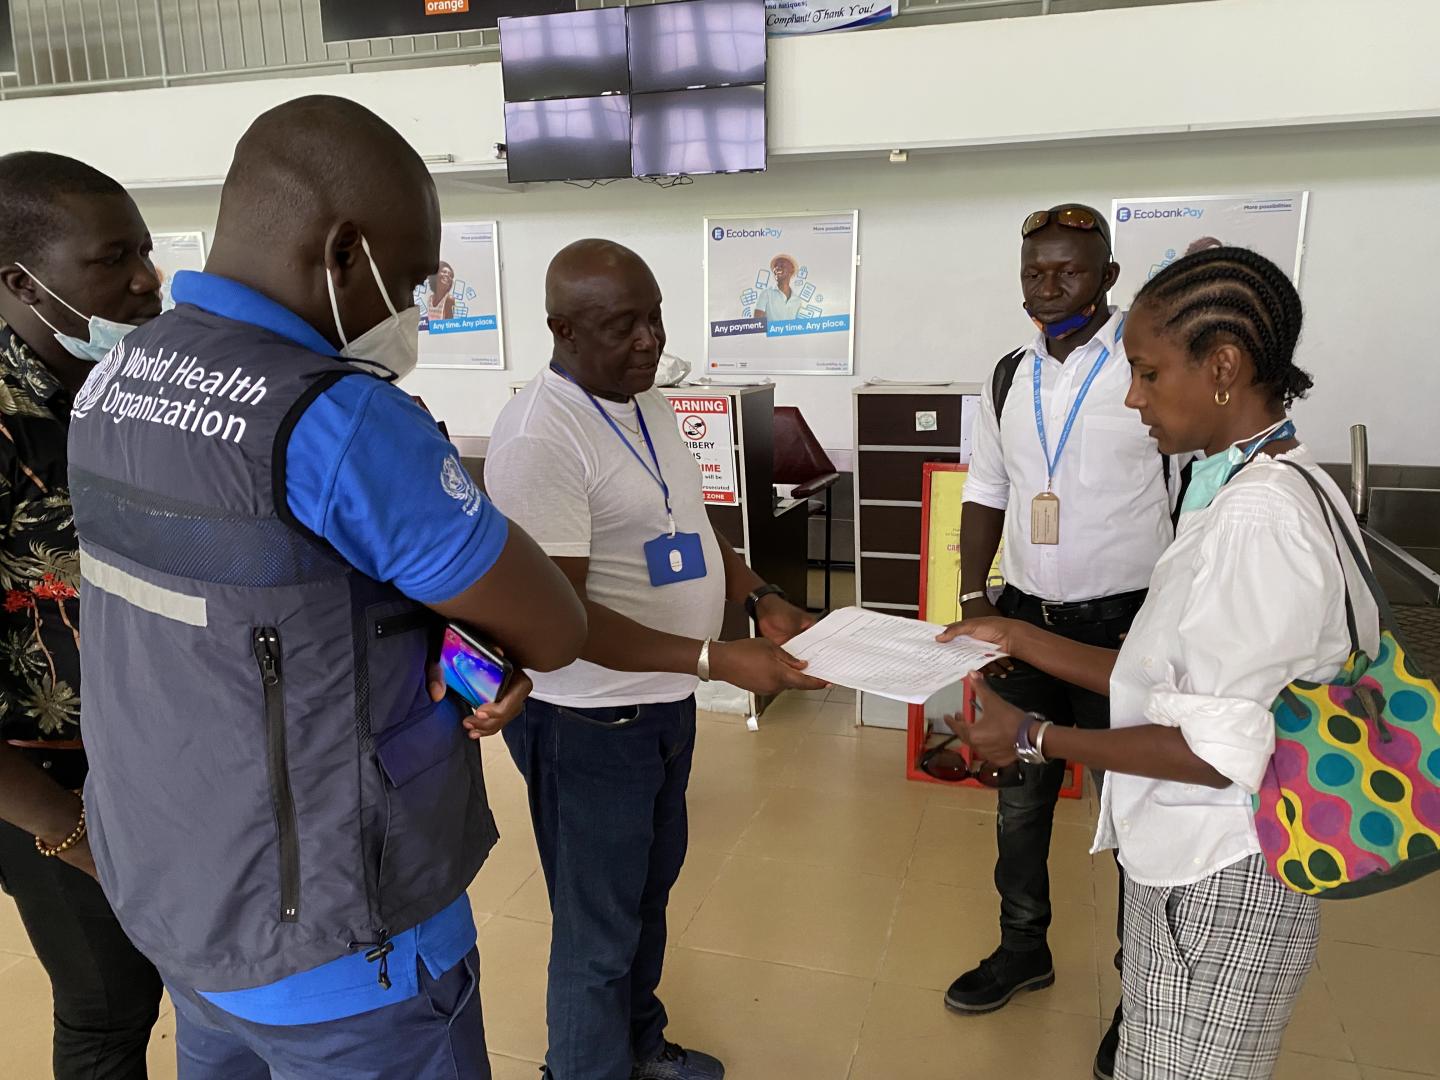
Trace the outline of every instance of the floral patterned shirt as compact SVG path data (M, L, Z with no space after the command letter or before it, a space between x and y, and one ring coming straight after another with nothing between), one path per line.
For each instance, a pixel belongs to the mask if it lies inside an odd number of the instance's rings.
M68 484L67 443L71 396L32 350L0 320L0 595L0 739L24 742L61 742L79 740L79 554Z

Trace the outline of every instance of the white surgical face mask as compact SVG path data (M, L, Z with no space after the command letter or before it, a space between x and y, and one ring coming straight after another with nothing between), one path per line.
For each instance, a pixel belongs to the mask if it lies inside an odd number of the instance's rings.
M76 308L52 290L22 264L15 264L48 294L88 324L88 341L61 332L36 308L31 309L51 330L56 340L70 353L80 359L94 363L103 359L136 326L94 316L86 317Z
M359 364L379 367L394 380L402 379L417 367L419 334L422 311L417 304L398 312L390 299L366 238L362 236L361 241L376 283L390 316L351 342L346 336L340 318L333 276L326 270L327 286L335 327L343 346L339 354Z

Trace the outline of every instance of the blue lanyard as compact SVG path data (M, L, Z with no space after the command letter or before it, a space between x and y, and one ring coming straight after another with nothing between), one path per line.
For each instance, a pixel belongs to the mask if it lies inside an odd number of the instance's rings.
M573 384L584 393L598 412L645 471L660 486L665 502L670 536L675 536L676 529L668 486L664 480L657 454L638 399L634 401L636 417L654 467L647 464L613 418L594 396L559 367L552 364L551 370Z
M1292 420L1286 419L1282 424L1269 433L1259 437L1247 447L1242 447L1242 460L1229 471L1226 478L1226 484L1266 447L1276 442L1294 439L1298 432Z
M1050 455L1044 419L1041 394L1042 372L1042 360L1038 354L1034 358L1032 385L1036 426L1047 469L1047 491L1052 489L1054 475L1084 401L1094 381L1112 353L1108 345L1102 352L1087 376L1071 409L1056 447L1053 460ZM1117 338L1123 329L1124 321L1123 317L1116 331Z

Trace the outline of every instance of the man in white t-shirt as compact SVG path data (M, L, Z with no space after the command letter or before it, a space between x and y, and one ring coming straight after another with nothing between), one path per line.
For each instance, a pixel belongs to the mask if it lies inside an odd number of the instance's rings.
M779 646L813 620L750 570L708 522L697 463L679 436L671 406L652 385L665 341L659 285L639 255L606 240L582 240L558 253L546 276L546 304L555 347L551 364L505 407L495 425L486 462L486 491L499 509L534 537L567 575L587 607L590 633L580 661L553 673L531 673L536 686L524 714L504 732L507 744L528 785L533 824L553 911L548 1007L547 1075L556 1080L717 1080L725 1074L719 1060L665 1041L666 1013L656 994L664 958L667 898L683 864L687 842L686 793L694 745L696 681L713 677L759 693L822 686ZM726 599L746 604L763 637L718 642Z

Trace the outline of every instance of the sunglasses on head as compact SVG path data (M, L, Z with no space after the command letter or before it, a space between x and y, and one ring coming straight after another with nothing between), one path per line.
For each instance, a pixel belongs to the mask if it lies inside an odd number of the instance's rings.
M985 787L996 788L1017 786L1024 782L1019 763L999 768L984 761L973 767L964 754L952 747L958 737L952 735L936 746L925 751L918 763L919 769L935 779L947 782L977 781Z
M1035 233L1051 224L1065 228L1099 232L1109 246L1110 242L1104 230L1104 225L1097 214L1083 207L1069 207L1057 211L1045 210L1038 210L1028 215L1022 225L1022 239L1028 238Z

